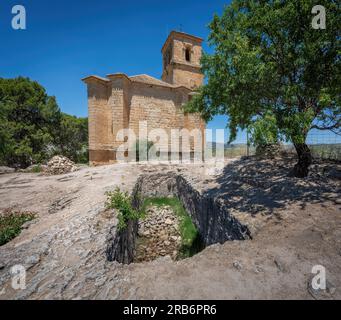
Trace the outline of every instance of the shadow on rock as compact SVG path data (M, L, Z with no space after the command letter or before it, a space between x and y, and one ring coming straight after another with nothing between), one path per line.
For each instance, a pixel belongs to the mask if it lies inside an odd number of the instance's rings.
M260 212L271 214L277 208L283 208L290 203L296 202L303 208L309 203L323 203L326 199L334 200L340 196L340 184L337 180L330 179L328 175L329 168L335 171L336 164L327 166L319 164L314 164L308 177L301 179L289 176L290 169L295 165L295 159L287 159L261 160L254 157L243 158L228 165L224 168L223 172L217 179L218 187L213 188L206 191L206 196L213 197L217 196L223 198L229 207L239 211L248 213L254 215Z

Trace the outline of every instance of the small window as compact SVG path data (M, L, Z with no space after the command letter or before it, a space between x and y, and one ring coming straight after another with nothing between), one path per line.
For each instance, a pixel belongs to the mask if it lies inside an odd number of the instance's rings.
M190 48L186 48L185 54L185 58L187 62L190 62L191 60L191 52Z

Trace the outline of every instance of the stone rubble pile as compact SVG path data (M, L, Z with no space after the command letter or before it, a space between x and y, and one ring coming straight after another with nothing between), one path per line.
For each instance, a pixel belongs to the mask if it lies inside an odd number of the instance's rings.
M70 173L78 170L77 166L71 160L66 157L62 156L54 156L47 164L46 168L44 168L44 173L48 175L56 175Z
M276 157L280 156L283 149L282 145L279 143L275 144L270 144L259 146L256 149L256 156L263 159L273 159Z
M178 254L181 246L180 223L179 218L174 213L171 207L167 206L157 207L158 206L153 206L147 209L147 215L145 219L139 221L138 239L137 242L135 258L135 262L152 261L159 257L170 256L173 260L177 259Z

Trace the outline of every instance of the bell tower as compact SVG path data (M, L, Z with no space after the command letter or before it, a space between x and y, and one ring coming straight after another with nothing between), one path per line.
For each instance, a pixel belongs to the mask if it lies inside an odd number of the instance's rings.
M168 37L162 49L163 61L163 69L162 80L171 84L184 86L194 90L203 84L203 80L204 76L201 72L201 67L200 62L202 54L202 39L198 37L181 32L172 31Z

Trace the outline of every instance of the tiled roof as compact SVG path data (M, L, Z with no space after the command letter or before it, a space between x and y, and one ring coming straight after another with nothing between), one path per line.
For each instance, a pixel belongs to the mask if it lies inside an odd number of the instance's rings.
M164 87L177 89L178 88L186 88L187 90L191 90L191 89L185 86L181 85L174 85L158 79L151 76L145 74L137 75L129 77L125 74L121 73L114 73L116 74L111 74L107 75L107 78L103 78L98 76L90 76L83 79L82 80L86 82L87 80L92 79L98 80L101 81L110 82L110 79L117 77L124 77L131 81L131 82L144 83L144 84L160 86Z
M105 82L109 82L109 79L94 75L92 75L87 77L86 77L82 79L82 81L86 81L92 79L93 79Z
M173 85L158 79L148 75L144 74L140 75L139 75L128 77L134 82L140 82L152 85L156 85L168 87L173 88L178 87Z

